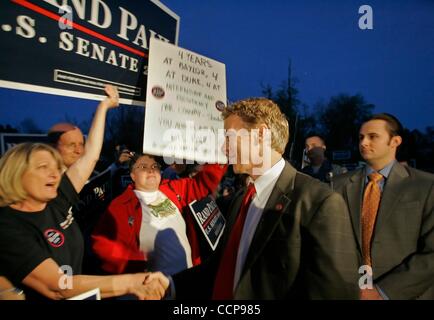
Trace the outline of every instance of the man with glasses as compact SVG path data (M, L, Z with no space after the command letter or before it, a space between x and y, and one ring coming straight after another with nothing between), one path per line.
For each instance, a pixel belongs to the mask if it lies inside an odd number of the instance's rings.
M161 166L153 155L135 155L130 163L130 173L133 183L118 197L112 201L98 223L92 235L92 249L101 261L101 267L105 272L113 274L128 273L134 270L160 271L170 275L201 263L198 236L195 230L195 221L191 214L187 212L188 204L195 200L200 199L215 191L227 167L216 164L212 165L204 165L201 171L192 178L185 178L161 182Z
M68 168L78 160L82 155L84 151L84 137L80 129L72 124L68 123L59 123L51 127L48 133L48 139L59 152L63 160L65 166Z

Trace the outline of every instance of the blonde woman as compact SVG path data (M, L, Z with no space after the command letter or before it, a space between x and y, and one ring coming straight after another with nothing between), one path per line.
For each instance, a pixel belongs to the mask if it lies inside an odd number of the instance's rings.
M91 173L98 159L102 146L106 114L109 109L118 106L118 93L116 87L108 86L104 89L108 97L100 103L95 114L83 155L62 174L63 164L59 153L49 145L26 143L18 145L8 151L0 160L0 273L8 278L14 286L24 289L27 299L43 298L58 299L65 299L95 288L100 288L102 298L132 294L141 299L159 299L165 294L162 285L167 288L164 278L156 276L162 283L158 280L144 284L147 274L131 274L116 276L96 276L80 275L84 248L82 236L70 209L78 199L78 195Z

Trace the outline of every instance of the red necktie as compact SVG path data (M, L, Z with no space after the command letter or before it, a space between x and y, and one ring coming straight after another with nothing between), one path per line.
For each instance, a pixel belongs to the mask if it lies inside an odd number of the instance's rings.
M247 191L242 201L241 207L229 239L226 245L219 267L215 281L212 300L228 300L233 299L233 284L239 244L244 224L250 204L256 192L253 182L248 187Z
M383 177L382 175L376 172L374 172L369 175L369 180L370 180L365 189L362 210L362 245L363 261L364 265L372 266L371 253L371 241L381 197L381 191L378 183Z

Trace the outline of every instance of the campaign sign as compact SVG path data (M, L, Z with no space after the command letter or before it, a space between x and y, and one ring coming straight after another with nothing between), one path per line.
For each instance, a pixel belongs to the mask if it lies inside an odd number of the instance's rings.
M1 155L2 155L11 148L13 147L17 144L27 142L33 142L48 143L48 138L46 134L29 134L9 133L1 133L0 136L0 141Z
M201 230L205 236L209 244L214 251L217 246L220 238L223 233L225 227L226 221L223 215L219 209L216 203L212 197L209 196L199 201L194 201L189 204L189 206L195 218L198 223Z
M221 114L227 103L226 84L226 70L224 64L199 54L156 39L150 39L149 68L143 147L143 152L163 156L167 163L172 163L171 159L187 159L189 164L196 162L205 163L227 163L227 159L221 149L225 139Z
M100 101L104 95L103 88L106 83L118 86L122 104L144 105L145 101L149 42L152 37L177 45L178 39L179 17L159 1L154 0L89 0L85 1L69 0L2 0L0 6L0 87L67 96L92 99Z

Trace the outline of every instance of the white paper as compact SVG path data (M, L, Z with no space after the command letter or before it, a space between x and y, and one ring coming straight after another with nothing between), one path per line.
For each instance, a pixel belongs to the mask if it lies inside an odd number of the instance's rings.
M226 106L226 82L225 65L214 60L168 43L152 38L150 44L146 107L143 152L163 156L167 158L185 159L193 161L215 163L227 163L226 158L220 149L224 141L223 124L220 111Z

